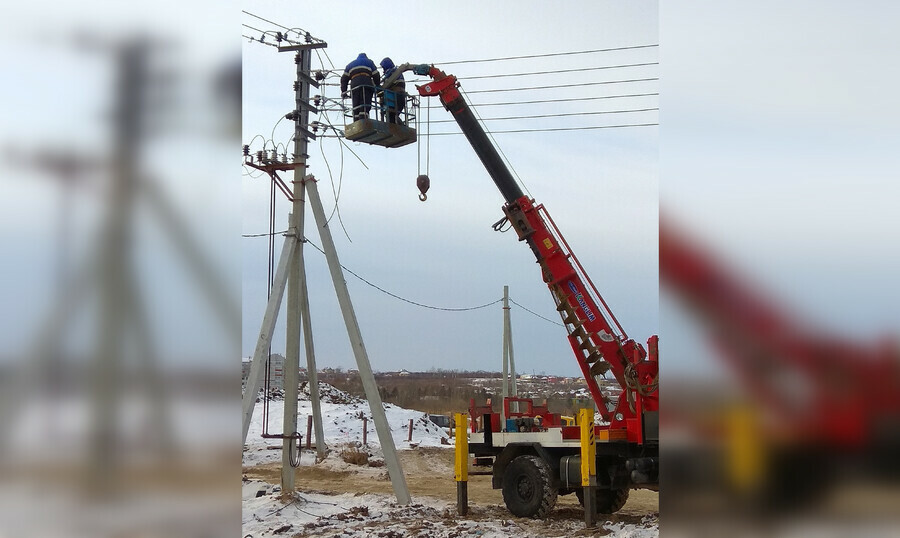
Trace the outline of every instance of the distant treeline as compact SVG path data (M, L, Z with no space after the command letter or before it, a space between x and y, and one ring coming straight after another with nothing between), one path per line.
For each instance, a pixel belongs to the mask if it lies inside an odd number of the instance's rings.
M432 369L425 372L409 372L404 370L402 374L398 371L386 372L377 372L374 374L376 378L389 377L398 377L422 379L441 378L464 378L469 379L476 378L499 379L502 373L482 370L473 371L461 370ZM323 375L356 373L354 369L346 369L339 367L330 370L324 369Z
M489 398L493 399L495 411L500 411L501 394L499 379L501 375L495 372L473 371L436 371L411 373L403 376L381 373L375 375L381 398L384 402L429 413L445 415L468 410L470 398L474 398L480 406ZM360 376L354 372L350 373L334 371L321 373L319 379L339 389L361 397L365 397ZM556 396L548 399L551 411L571 415L577 408L589 405L589 401ZM472 385L471 380L477 378L497 379L485 386ZM546 395L543 394L528 395L541 403Z

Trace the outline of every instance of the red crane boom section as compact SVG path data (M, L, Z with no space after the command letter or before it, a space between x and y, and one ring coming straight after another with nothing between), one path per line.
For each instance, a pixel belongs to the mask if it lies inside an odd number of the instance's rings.
M888 342L872 345L853 342L834 333L811 329L787 314L761 293L737 277L717 259L676 230L672 223L660 219L660 279L677 293L703 321L718 349L763 408L771 411L780 435L790 438L830 442L837 446L858 447L871 443L884 424L895 423L900 413L900 366L897 349Z
M568 332L568 340L585 379L590 393L600 413L612 428L627 429L628 441L642 442L642 411L658 411L658 336L648 339L649 355L642 345L629 338L585 272L545 208L521 192L458 89L457 79L430 65L426 72L434 81L417 87L422 96L438 96L444 106L454 117L506 200L503 211L520 240L527 242L540 265L543 279L549 288ZM597 376L604 376L609 370L623 390L611 412L606 404L608 399L598 385ZM426 74L425 68L419 74Z

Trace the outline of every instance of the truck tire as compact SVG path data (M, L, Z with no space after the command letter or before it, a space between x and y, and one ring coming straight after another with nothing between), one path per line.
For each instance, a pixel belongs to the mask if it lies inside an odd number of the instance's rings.
M597 502L597 513L602 514L612 514L618 511L624 506L628 499L630 491L629 489L616 489L614 490L602 488L598 488L596 492ZM582 488L578 488L575 492L580 504L584 507L584 492Z
M504 471L502 482L502 492L505 503L511 513L520 517L545 518L555 505L557 500L557 489L553 487L550 466L542 459L535 456L527 455L517 457L511 461Z

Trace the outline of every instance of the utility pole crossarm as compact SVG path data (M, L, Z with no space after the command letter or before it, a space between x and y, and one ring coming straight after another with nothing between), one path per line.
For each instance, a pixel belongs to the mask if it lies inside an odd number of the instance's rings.
M296 45L280 46L277 47L279 52L285 52L300 51L312 49L325 48L327 47L327 43L323 42L316 42L318 43L300 44Z

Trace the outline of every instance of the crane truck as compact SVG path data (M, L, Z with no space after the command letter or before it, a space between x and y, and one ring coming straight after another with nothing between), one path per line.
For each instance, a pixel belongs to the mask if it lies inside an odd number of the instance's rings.
M510 226L533 253L567 331L567 338L602 422L593 426L596 443L596 512L613 513L624 505L632 488L658 489L659 451L658 336L650 336L646 347L628 337L556 226L545 207L524 194L461 93L457 78L429 64L405 64L382 84L387 88L405 70L432 80L416 87L421 97L437 96L454 118L504 198L503 218L493 226L496 231ZM584 505L581 471L580 426L563 424L561 417L529 399L507 398L503 401L505 424L491 406L470 405L469 453L477 460L492 461L492 488L501 490L508 509L516 516L542 518L551 512L560 494L576 493ZM346 126L346 138L396 148L398 140L408 140L410 134L403 125L386 125L365 118ZM615 402L602 392L597 379L603 378L610 372L622 390Z

